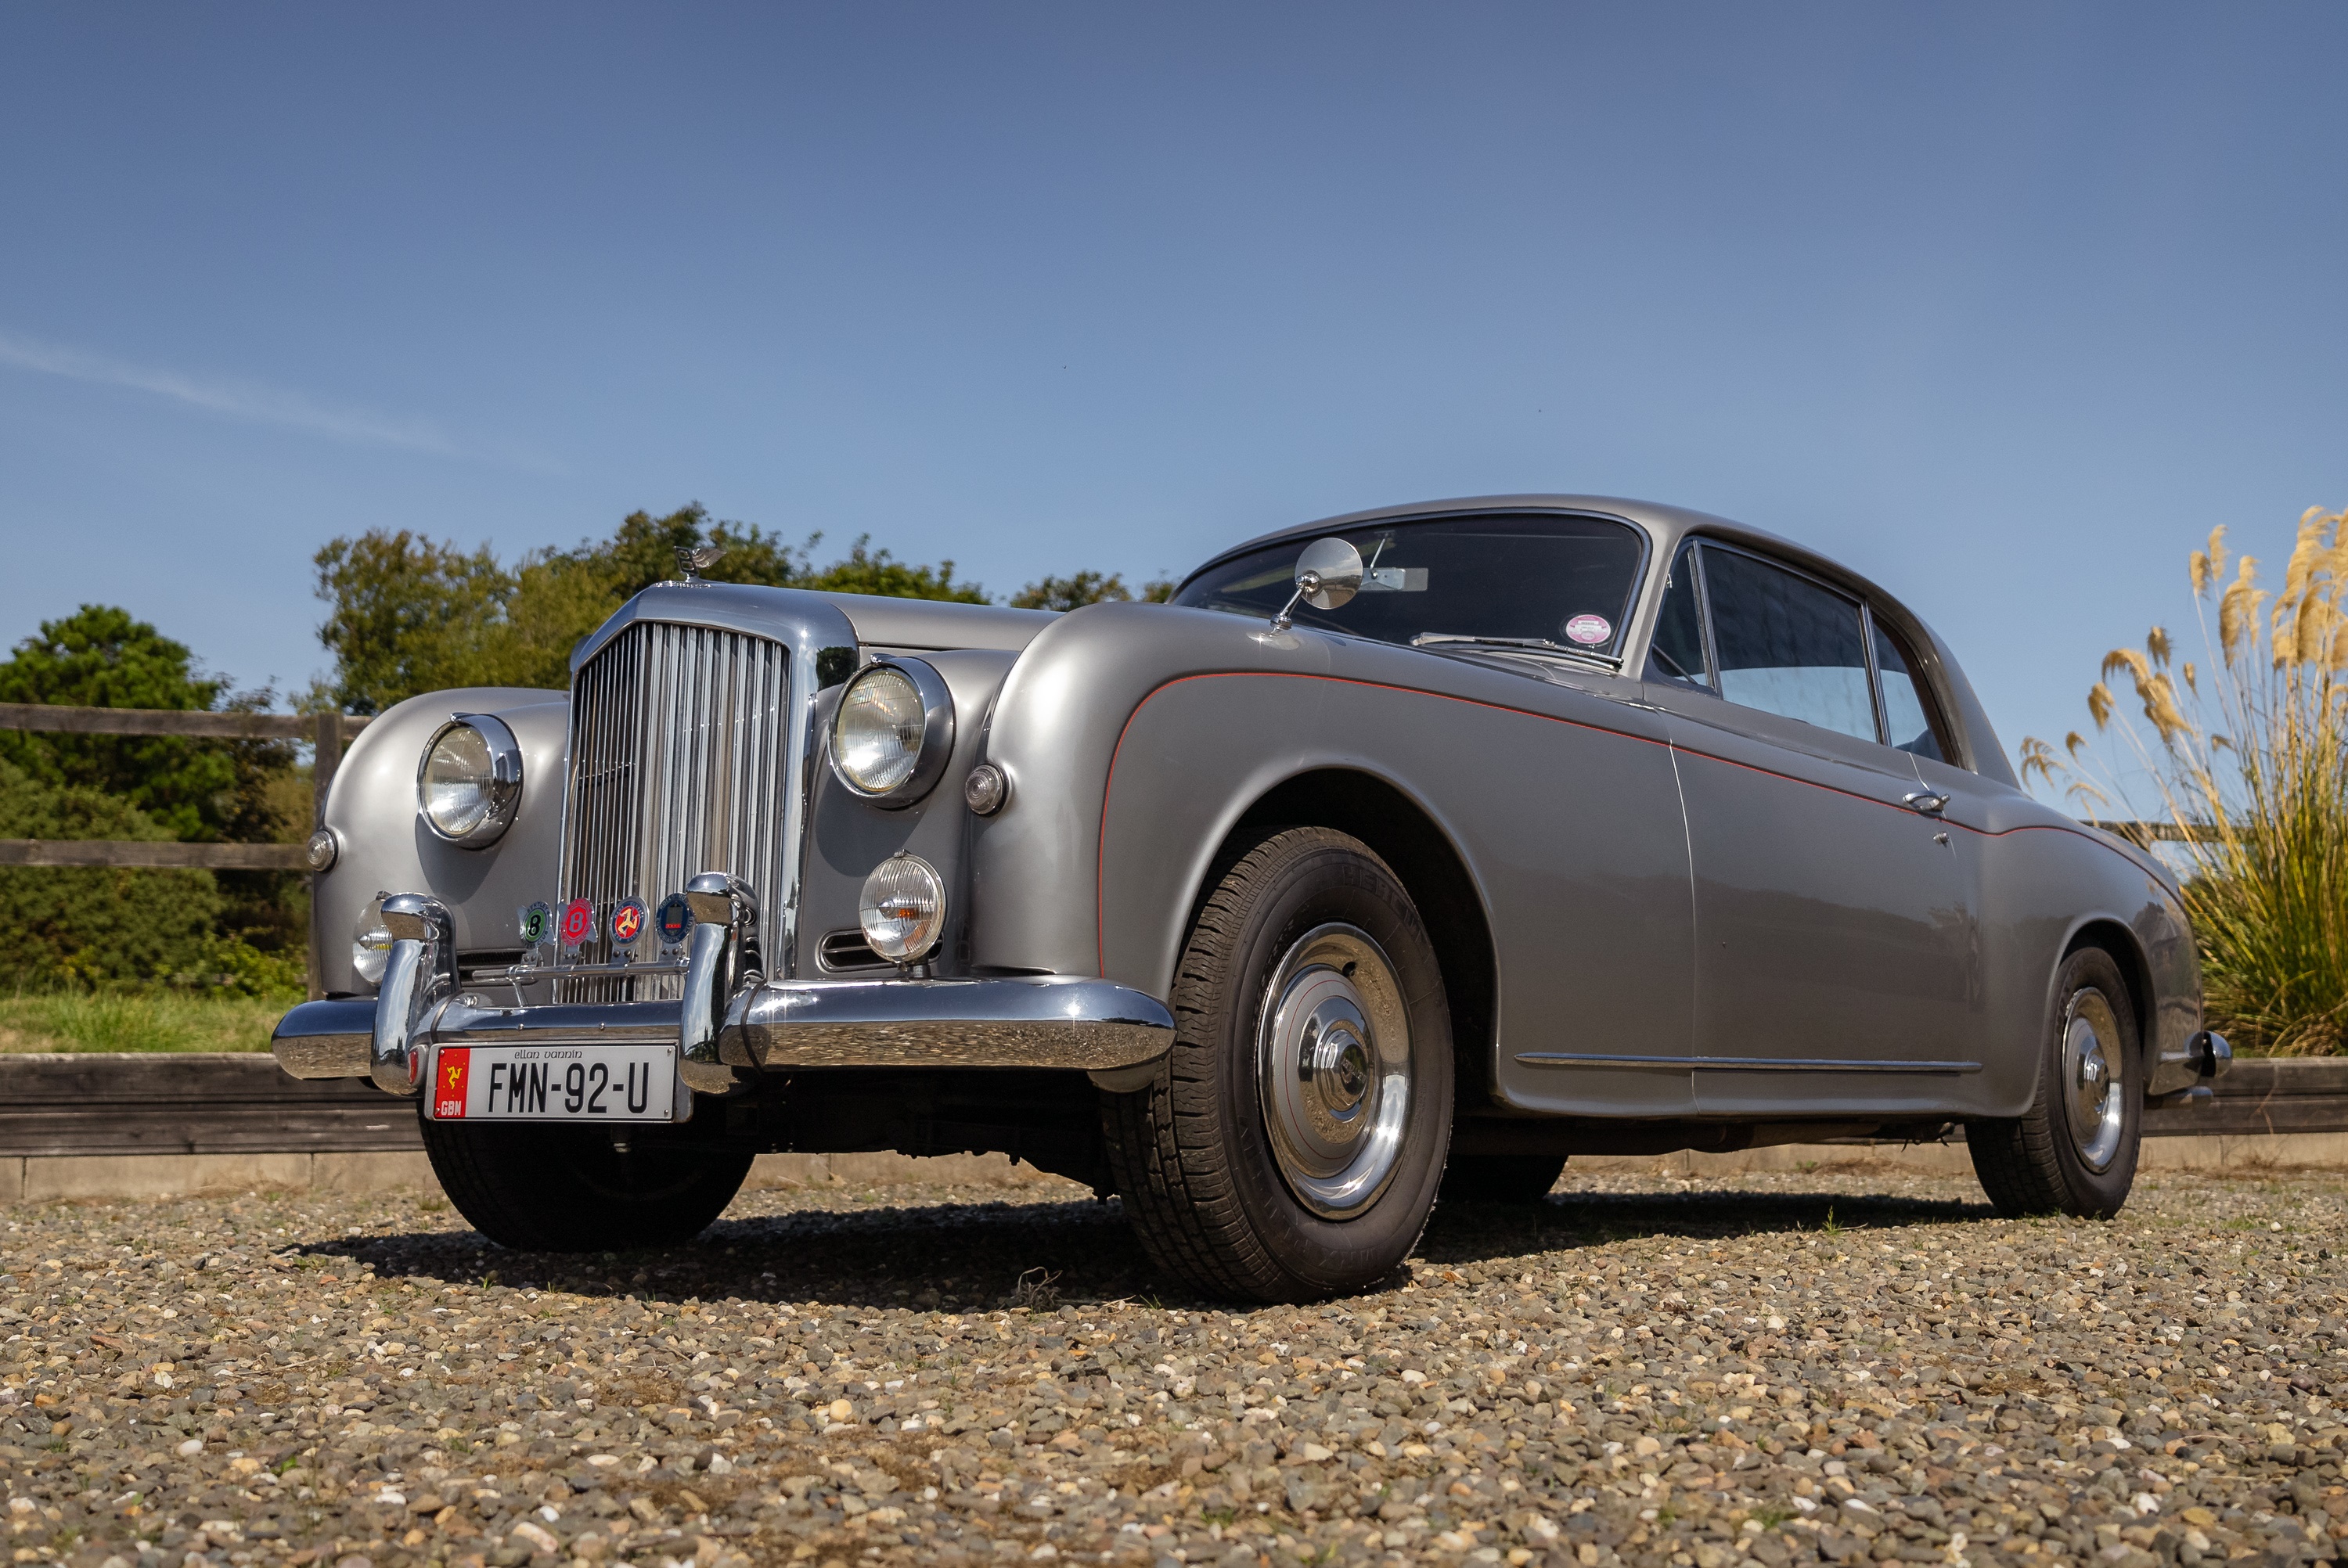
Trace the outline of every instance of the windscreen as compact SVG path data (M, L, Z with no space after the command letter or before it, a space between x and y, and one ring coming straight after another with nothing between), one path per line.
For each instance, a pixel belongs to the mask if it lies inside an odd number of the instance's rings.
M1422 633L1540 641L1606 656L1618 653L1643 552L1643 536L1626 524L1601 518L1546 514L1501 514L1385 525L1336 531L1360 552L1366 569L1361 589L1346 605L1323 611L1300 603L1292 614L1296 623L1405 645ZM1187 583L1172 602L1261 618L1274 615L1292 594L1295 561L1310 538L1299 538L1218 564Z

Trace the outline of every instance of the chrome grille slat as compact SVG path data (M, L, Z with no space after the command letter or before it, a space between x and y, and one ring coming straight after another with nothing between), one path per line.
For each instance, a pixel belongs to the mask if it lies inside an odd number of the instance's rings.
M793 885L787 875L788 804L776 786L792 763L774 754L786 743L790 651L785 644L726 630L641 620L608 641L573 677L571 758L561 884L561 897L592 899L604 925L613 903L633 895L654 907L699 872L716 869L744 878L766 904ZM681 996L681 980L672 974L633 977L570 976L558 982L558 999L571 1002L668 999ZM599 963L612 958L608 930L602 929L580 957Z

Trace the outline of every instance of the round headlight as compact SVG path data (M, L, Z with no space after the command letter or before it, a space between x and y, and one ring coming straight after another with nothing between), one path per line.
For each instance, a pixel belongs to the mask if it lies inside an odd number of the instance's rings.
M522 790L521 752L510 728L492 715L458 714L433 734L420 761L417 780L419 809L429 829L444 841L477 850L494 843L510 824Z
M943 679L923 661L906 659L874 663L850 681L841 695L830 726L829 755L836 776L855 794L888 807L910 804L926 794L942 774L953 745L953 707Z
M872 951L891 962L909 963L922 958L935 947L942 934L946 910L944 887L936 870L919 856L901 853L882 862L865 879L860 907L860 926Z
M360 981L371 986L380 984L387 961L392 938L381 913L385 895L379 893L361 912L353 930L352 957L354 968Z

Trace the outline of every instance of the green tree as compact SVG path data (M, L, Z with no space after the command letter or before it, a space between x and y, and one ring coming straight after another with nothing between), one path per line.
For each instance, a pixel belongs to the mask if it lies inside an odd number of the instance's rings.
M782 587L802 585L808 571L808 551L820 536L796 548L753 525L711 519L705 508L696 501L657 519L643 509L627 515L609 540L582 542L577 549L559 555L550 552L539 559L576 563L607 573L610 588L621 602L655 582L679 576L677 550L713 545L722 553L699 574L711 580Z
M1170 599L1177 585L1170 579L1146 580L1138 595L1128 589L1120 574L1106 574L1086 569L1066 578L1048 576L1038 582L1029 584L1011 598L1010 604L1018 608L1067 610L1099 602L1140 600L1146 602L1164 602Z
M503 622L517 585L485 545L469 555L452 543L439 543L403 529L335 539L314 556L319 596L332 607L317 635L335 660L335 677L323 698L345 712L374 714L417 692L468 682L459 676L480 666L485 642Z
M331 607L318 635L335 659L335 674L311 700L374 713L422 692L468 685L567 687L571 650L631 597L653 583L679 576L677 549L716 546L720 553L700 574L713 580L849 592L988 602L979 585L955 581L951 559L933 567L902 562L860 538L845 557L818 568L811 558L820 534L796 547L753 525L715 519L696 502L658 518L643 509L626 516L610 538L532 552L509 569L485 546L471 552L402 530L336 538L315 556L319 596Z
M203 741L180 737L80 735L0 732L0 756L44 785L94 788L125 801L171 836L184 840L267 840L279 826L271 781L293 766L292 748L283 743ZM70 617L44 623L0 665L0 702L195 711L265 709L274 695L267 691L232 694L227 681L200 673L190 649L118 608L86 605Z
M855 540L849 555L795 581L791 586L840 593L901 597L984 604L992 601L982 587L973 582L953 580L954 562L948 559L932 567L898 561L887 548L870 549L869 534ZM808 540L809 550L822 538L819 533Z
M526 556L515 569L501 619L487 622L477 645L462 654L463 675L439 685L485 683L554 689L568 686L570 651L632 596L654 583L679 576L678 550L715 546L719 555L699 573L709 580L788 587L805 578L805 553L755 526L711 519L705 507L695 502L661 518L642 510L627 515L610 539L583 541L572 550L543 549Z

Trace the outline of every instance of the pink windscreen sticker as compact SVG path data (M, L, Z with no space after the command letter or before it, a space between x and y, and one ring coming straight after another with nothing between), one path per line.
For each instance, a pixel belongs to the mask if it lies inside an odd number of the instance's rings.
M1612 636L1612 624L1603 617L1596 614L1580 614L1569 620L1564 628L1567 638L1577 644L1594 646L1607 641Z

